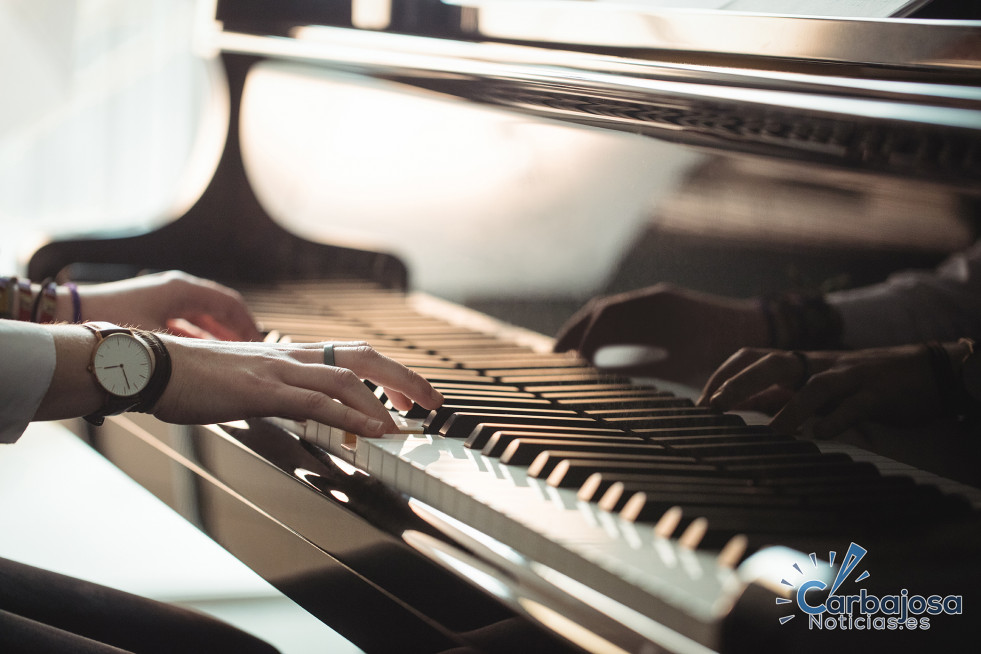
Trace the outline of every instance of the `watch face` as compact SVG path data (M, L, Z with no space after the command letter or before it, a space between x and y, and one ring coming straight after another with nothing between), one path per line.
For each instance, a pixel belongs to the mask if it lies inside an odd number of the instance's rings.
M134 396L145 388L150 378L152 370L152 361L147 347L135 337L128 334L118 333L109 335L98 345L93 358L93 371L100 384L110 393L120 396Z

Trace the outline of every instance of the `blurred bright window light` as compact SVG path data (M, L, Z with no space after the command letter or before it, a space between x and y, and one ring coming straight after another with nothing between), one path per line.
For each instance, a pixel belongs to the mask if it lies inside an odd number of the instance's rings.
M209 174L220 148L222 112L208 112L214 100L210 66L191 52L191 41L198 0L6 0L0 6L0 84L4 90L4 102L0 104L0 225L8 236L7 249L12 248L10 234L33 232L61 233L145 227L159 222L177 203L186 202L190 186L201 186L196 177ZM194 164L201 147L209 151L203 166ZM204 144L199 137L207 132L211 140Z

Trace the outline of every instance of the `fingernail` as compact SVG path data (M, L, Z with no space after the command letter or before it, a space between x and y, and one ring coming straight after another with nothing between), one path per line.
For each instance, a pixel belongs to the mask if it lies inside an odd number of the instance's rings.
M367 427L370 432L377 433L383 429L384 425L382 421L375 419L369 418L367 422Z

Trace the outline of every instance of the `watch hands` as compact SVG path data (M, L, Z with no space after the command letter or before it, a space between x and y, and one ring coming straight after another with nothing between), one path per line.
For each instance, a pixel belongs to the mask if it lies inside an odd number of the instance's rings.
M121 372L123 376L126 387L128 390L132 386L129 381L125 371L124 364L115 364L117 365L105 366L101 366L101 369L106 370L118 368Z

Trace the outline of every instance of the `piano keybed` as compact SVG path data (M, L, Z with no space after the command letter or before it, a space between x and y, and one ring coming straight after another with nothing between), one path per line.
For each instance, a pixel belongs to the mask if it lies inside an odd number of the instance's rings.
M746 422L741 417L694 406L691 400L658 386L599 371L575 356L548 352L549 340L433 299L384 290L357 281L247 290L246 295L260 322L293 341L363 340L426 376L445 396L445 406L433 412L417 409L397 416L404 433L366 440L323 425L287 423L290 430L408 497L419 513L495 565L535 587L546 579L575 598L596 594L591 610L606 602L606 613L633 616L632 632L652 642L672 641L678 649L721 646L721 623L748 583L767 584L747 561L785 556L786 551L769 546L788 546L802 553L834 551L852 542L877 543L939 528L977 528L977 493L970 500L905 475L887 474L837 444L826 449ZM374 392L386 402L383 388Z

